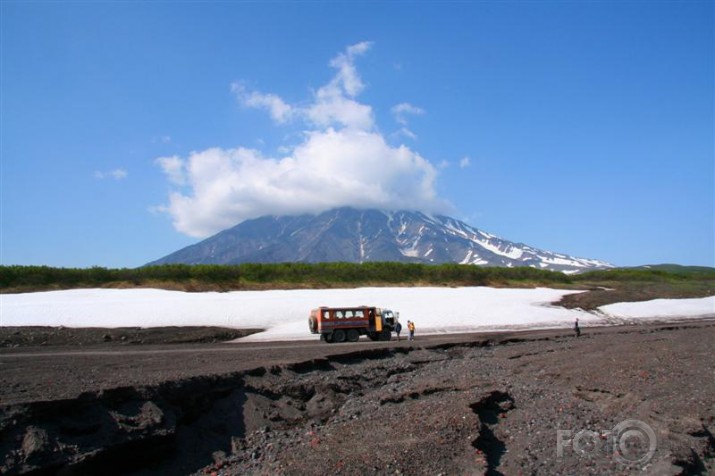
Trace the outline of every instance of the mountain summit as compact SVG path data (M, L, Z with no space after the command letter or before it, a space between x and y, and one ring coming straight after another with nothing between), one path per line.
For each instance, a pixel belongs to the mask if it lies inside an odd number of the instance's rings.
M149 264L222 264L292 262L346 262L389 261L439 264L452 263L509 267L526 266L570 273L613 267L608 263L592 259L577 258L508 241L470 226L461 221L445 216L429 216L419 212L399 211L358 210L351 208L338 208L317 215L285 216L266 216L246 221L195 244L182 249Z

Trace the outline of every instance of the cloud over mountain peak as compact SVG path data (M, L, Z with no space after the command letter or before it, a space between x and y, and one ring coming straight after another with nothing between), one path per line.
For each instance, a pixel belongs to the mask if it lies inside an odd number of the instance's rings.
M170 215L177 230L190 236L205 237L248 219L269 215L291 215L305 213L318 213L338 207L351 206L360 208L409 209L430 212L443 212L451 210L451 206L436 195L435 184L437 170L428 160L404 144L392 145L377 129L372 107L355 99L365 88L354 61L371 48L372 42L362 42L348 47L331 60L330 66L337 71L328 82L314 92L308 103L291 104L276 94L249 90L242 82L232 83L232 91L242 106L266 111L278 126L295 123L303 126L298 142L281 147L285 155L271 156L256 149L239 146L232 148L214 148L191 153L186 157L161 157L156 160L172 187L167 204L158 208ZM423 110L408 103L401 103L401 108L392 112L402 117L406 114L424 114Z

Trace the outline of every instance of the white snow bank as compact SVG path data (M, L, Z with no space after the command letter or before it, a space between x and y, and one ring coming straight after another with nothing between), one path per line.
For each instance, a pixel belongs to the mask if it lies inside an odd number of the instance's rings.
M482 287L445 288L423 287L419 288L375 288L308 290L241 291L225 293L193 293L148 289L113 290L99 289L77 290L7 295L0 295L0 326L133 327L176 326L219 326L235 328L265 328L265 331L243 339L257 341L318 339L308 331L307 320L311 309L320 306L346 306L369 305L388 308L399 312L403 325L409 319L416 323L418 334L451 333L521 328L567 327L578 317L583 325L603 322L601 317L584 311L563 309L549 304L574 291L547 289L499 289ZM659 312L673 305L680 309L667 315L700 315L713 312L713 298L706 298L693 304L693 313L686 312L678 300L664 301L657 306ZM602 311L617 316L622 311L605 306ZM654 307L645 309L640 315L655 316Z
M598 309L610 316L622 318L656 318L654 319L685 317L715 317L715 296L710 297L689 299L659 299L643 302L619 303L603 306Z

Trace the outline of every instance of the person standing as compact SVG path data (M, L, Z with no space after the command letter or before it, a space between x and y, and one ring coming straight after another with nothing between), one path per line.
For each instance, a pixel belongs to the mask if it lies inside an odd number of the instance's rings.
M414 338L415 326L414 322L410 321L408 321L408 326L409 336L408 340L413 342Z
M580 337L581 333L580 329L579 324L578 318L576 318L574 325L574 330L577 338Z
M401 322L397 321L395 326L394 329L396 333L397 336L397 340L400 341L400 335L402 328Z

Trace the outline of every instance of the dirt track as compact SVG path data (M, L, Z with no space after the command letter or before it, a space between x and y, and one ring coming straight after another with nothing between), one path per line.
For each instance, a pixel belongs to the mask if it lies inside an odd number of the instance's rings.
M643 474L642 467L650 474L706 474L715 470L715 382L715 323L704 321L678 324L587 329L579 340L563 330L489 335L421 336L413 343L397 342L330 345L314 343L152 345L132 347L110 344L85 347L41 347L6 349L0 352L0 430L4 462L1 473L18 474L25 472L80 474L185 474L204 469L221 474ZM607 432L628 419L645 422L657 436L657 450L647 462L629 466L606 448L613 437ZM586 444L596 433L598 446L582 454L574 451L574 440ZM644 454L643 438L629 441L630 457ZM557 434L561 430L563 454L557 457Z

